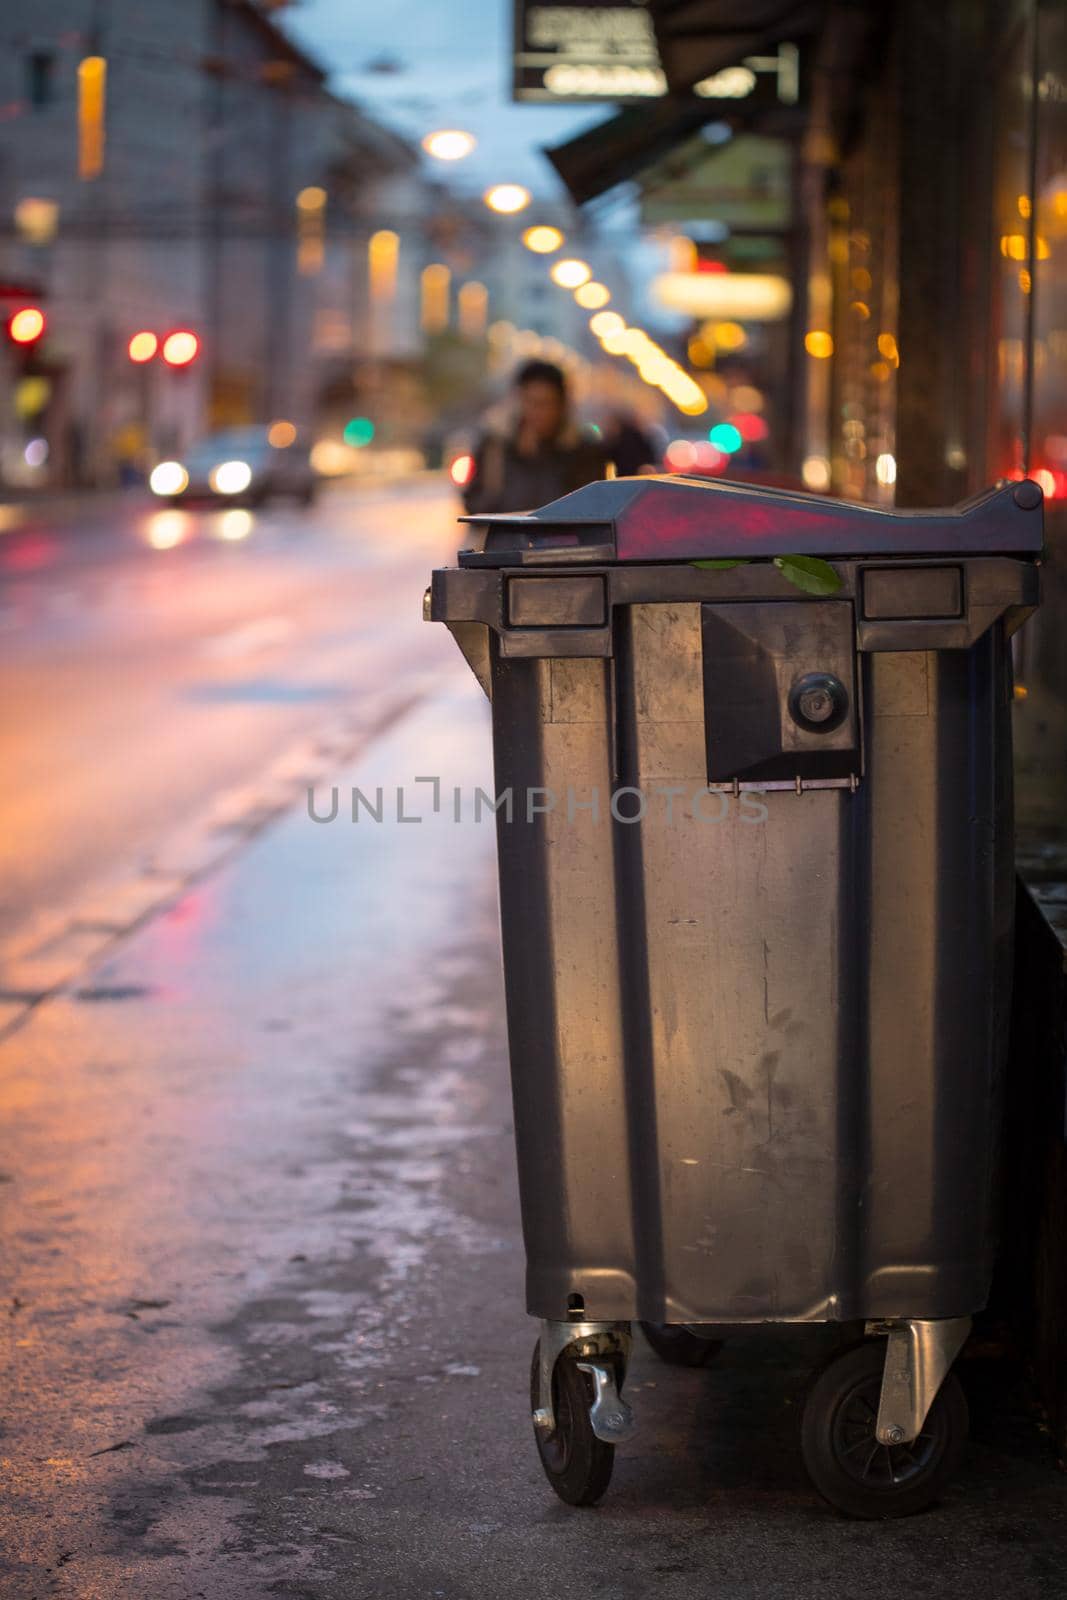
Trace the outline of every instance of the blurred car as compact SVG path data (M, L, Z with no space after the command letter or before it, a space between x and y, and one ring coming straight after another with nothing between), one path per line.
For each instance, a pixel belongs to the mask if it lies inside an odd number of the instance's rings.
M198 499L220 500L230 504L259 505L272 496L292 496L305 506L312 504L319 484L308 449L291 423L272 424L220 430L195 443L182 458L160 462L153 470L148 481L152 494L176 504Z

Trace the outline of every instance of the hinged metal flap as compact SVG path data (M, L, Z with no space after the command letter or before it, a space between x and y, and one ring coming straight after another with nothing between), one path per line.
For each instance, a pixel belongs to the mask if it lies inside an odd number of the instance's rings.
M706 603L701 607L704 695L708 782L712 787L759 783L762 787L850 786L860 779L862 760L852 604L848 601Z

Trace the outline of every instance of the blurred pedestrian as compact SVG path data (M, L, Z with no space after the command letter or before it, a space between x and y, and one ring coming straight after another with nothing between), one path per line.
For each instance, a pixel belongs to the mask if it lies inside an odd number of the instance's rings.
M469 514L533 510L603 476L607 458L602 445L579 429L572 417L566 379L560 367L542 360L530 360L519 369L514 382L514 411L510 426L499 432L489 431L476 447L472 476L464 492L464 503Z
M603 445L607 459L613 463L617 475L623 477L658 471L662 451L650 433L631 412L618 408L609 413L603 432Z

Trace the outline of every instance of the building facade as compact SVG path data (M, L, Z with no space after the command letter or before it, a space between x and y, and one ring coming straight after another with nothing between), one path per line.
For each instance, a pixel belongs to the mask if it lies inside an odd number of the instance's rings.
M181 448L193 434L215 425L285 416L305 425L313 420L323 367L343 348L351 352L359 335L357 241L362 218L377 211L382 185L419 184L411 148L329 94L322 73L250 0L198 0L183 6L160 0L9 0L0 19L0 266L5 313L30 298L46 312L48 330L32 353L4 347L0 402L0 469L8 483L78 484L113 481L125 466ZM128 341L141 330L162 337L177 328L194 332L200 344L196 358L180 371L156 359L131 362ZM98 129L88 128L80 74L86 61L105 63ZM26 459L27 440L44 439L48 457ZM97 171L85 145L99 140Z

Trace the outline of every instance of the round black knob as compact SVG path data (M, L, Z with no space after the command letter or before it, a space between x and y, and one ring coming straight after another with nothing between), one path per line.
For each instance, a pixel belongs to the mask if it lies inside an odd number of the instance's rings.
M813 672L804 675L795 682L790 690L788 702L790 713L800 727L811 732L828 732L838 727L847 715L849 703L846 688L837 677L829 673Z
M1026 479L1018 483L1013 492L1013 498L1016 505L1025 510L1035 509L1042 504L1043 493L1039 484L1032 480Z

